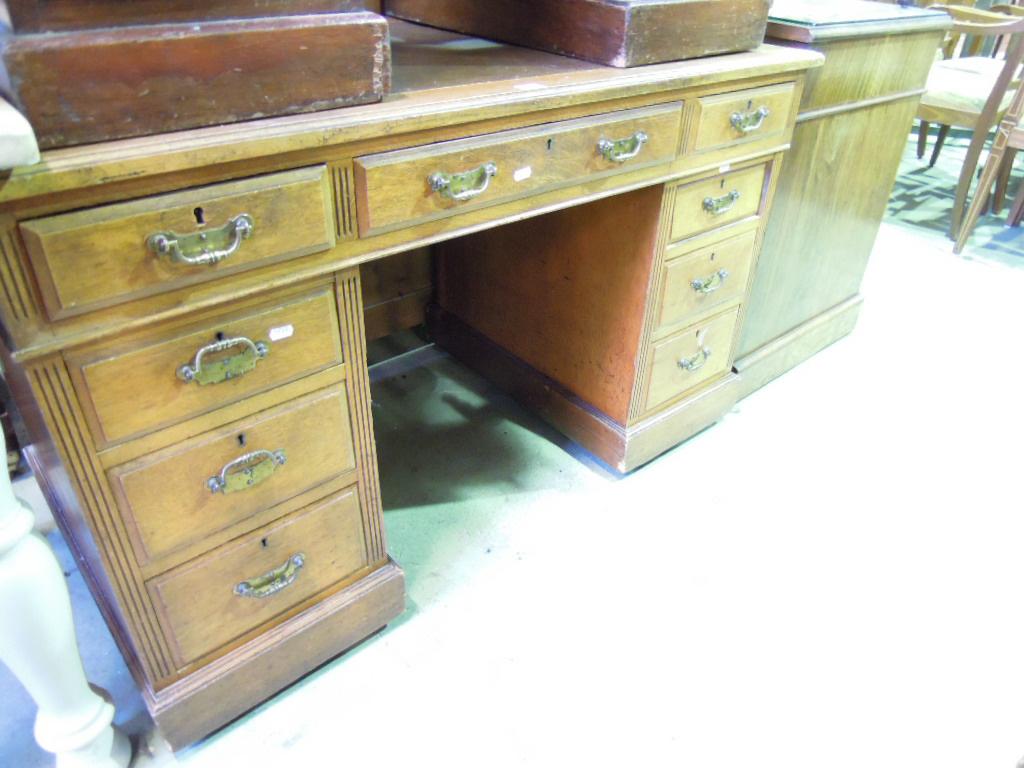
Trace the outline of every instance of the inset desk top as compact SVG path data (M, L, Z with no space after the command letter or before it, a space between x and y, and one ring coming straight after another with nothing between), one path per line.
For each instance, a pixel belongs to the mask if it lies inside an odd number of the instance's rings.
M770 12L767 37L803 42L884 34L899 34L950 27L950 17L942 11L867 0L775 0Z
M768 74L795 73L823 64L820 53L766 44L752 51L626 69L616 68L459 35L391 19L393 82L391 93L380 103L290 116L278 117L47 151L38 165L15 170L7 179L0 178L0 204L35 196L227 163L312 150L446 126L629 97L669 92L710 83L722 84Z

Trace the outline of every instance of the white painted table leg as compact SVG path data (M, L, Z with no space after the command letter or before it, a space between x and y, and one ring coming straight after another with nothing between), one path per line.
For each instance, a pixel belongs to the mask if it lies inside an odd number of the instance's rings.
M58 768L125 768L132 757L128 739L112 726L114 706L90 687L86 679L77 647L69 597L62 570L48 544L32 531L34 517L30 509L14 496L7 471L0 473L0 658L27 689L39 708L34 731L36 740L43 749L56 754Z

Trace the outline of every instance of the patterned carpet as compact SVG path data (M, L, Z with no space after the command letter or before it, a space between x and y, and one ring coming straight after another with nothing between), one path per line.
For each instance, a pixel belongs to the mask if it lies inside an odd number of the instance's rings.
M908 141L886 215L886 222L919 231L924 230L942 237L947 232L956 184L969 141L969 133L954 130L949 137L934 168L929 169L927 164L934 142L935 128L932 129L925 158L919 161L916 156L916 126ZM987 213L981 217L962 255L965 259L987 261L1024 269L1024 227L1014 228L1006 226L1006 208L998 215ZM1010 202L1024 175L1019 159L1010 183L1009 196Z

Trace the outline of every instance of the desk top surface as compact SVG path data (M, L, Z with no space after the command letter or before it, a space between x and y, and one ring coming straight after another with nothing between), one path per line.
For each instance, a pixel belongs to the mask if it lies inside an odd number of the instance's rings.
M442 127L709 84L729 82L764 75L797 72L820 65L824 57L814 52L767 44L748 52L626 69L619 69L391 20L393 44L393 83L391 93L381 103L299 115L280 117L49 151L39 164L15 170L0 185L0 205L20 199L257 158L311 150Z
M869 0L775 0L769 15L768 38L808 42L832 39L909 33L934 29L943 29L951 26L950 17L943 11Z

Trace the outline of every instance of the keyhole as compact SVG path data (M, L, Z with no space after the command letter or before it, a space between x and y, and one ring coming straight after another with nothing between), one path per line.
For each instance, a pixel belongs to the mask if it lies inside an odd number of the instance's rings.
M546 143L547 147L547 150L550 151L553 149L554 141L552 138L549 138Z
M197 225L201 226L205 224L204 212L202 207L196 207L193 212Z
M224 340L226 335L222 332L218 331L215 335L216 340L219 342Z
M724 189L725 181L723 178L720 182L720 189Z
M268 539L266 538L262 538L260 543L263 548L267 548L268 546Z
M712 252L712 253L710 256L710 260L713 261L714 261L716 257L716 253Z
M748 110L752 109L752 100L748 100L747 109Z
M243 447L246 445L247 441L246 435L243 433L237 436L238 444Z

